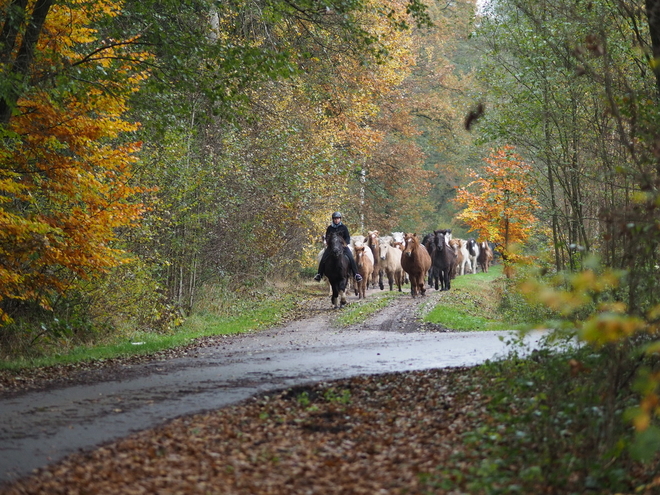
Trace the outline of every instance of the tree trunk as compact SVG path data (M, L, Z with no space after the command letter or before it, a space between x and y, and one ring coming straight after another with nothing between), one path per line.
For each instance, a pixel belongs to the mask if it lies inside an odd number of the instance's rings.
M27 0L13 0L7 9L2 29L0 33L0 64L7 66L11 66L11 58L18 35L23 28L25 21L26 14Z
M0 124L7 125L18 100L23 92L23 88L33 62L37 43L46 18L54 0L37 0L33 11L28 22L22 41L15 60L11 63L11 52L7 53L9 47L5 46L2 52L3 60L6 59L10 68L2 75L11 82L10 90L0 100ZM6 36L6 41L12 42L12 49L19 31L15 19L12 23L9 13L3 27L2 36ZM23 8L23 17L27 18L23 0L17 0L12 3L11 8L16 9ZM13 15L18 15L15 9Z
M646 13L648 21L650 38L651 38L652 47L652 51L654 62L652 65L656 80L656 91L660 97L660 0L646 0Z
M560 254L560 250L557 202L554 180L554 172L551 164L552 162L550 151L553 145L550 133L550 112L549 93L546 67L544 64L543 69L543 117L544 139L544 152L547 169L547 176L551 208L551 218L556 271L563 271L563 265ZM545 2L544 4L544 14L545 12Z

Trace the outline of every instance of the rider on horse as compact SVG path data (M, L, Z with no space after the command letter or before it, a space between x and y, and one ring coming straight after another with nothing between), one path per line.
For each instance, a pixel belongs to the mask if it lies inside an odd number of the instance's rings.
M342 216L340 212L334 212L332 215L332 224L329 225L326 231L325 237L328 238L331 233L335 233L345 239L346 245L343 252L350 262L351 269L355 275L355 279L358 283L362 280L362 276L358 273L358 269L355 260L349 247L350 241L350 235L347 227L341 222ZM313 280L320 281L323 275L325 263L330 250L326 249L320 261L317 274L315 276Z

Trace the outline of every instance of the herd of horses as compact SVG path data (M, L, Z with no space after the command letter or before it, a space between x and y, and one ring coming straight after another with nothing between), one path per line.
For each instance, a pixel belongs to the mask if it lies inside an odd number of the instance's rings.
M396 286L400 292L406 283L410 284L412 297L424 296L428 286L442 291L450 290L452 280L458 275L477 273L478 269L487 273L493 258L493 250L487 241L478 242L474 239L453 239L450 229L439 229L420 237L415 233L394 232L389 235L380 236L378 231L369 231L367 236L358 235L351 238L350 247L355 259L362 281L358 282L353 281L349 262L344 253L345 241L340 235L330 235L324 240L326 246L319 254L319 260L325 249L333 254L327 258L323 274L330 284L331 290L331 300L333 307L338 308L346 304L346 291L350 283L359 299L365 298L367 289L378 287L384 291L386 280L391 291Z

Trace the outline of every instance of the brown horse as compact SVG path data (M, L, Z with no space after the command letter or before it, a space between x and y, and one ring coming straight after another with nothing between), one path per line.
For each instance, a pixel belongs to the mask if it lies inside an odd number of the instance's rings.
M410 281L412 297L416 297L418 293L424 296L426 291L425 282L426 277L431 265L431 258L427 250L420 242L416 234L408 232L405 236L405 248L401 260L401 264L404 271L408 274Z
M490 265L493 260L493 252L490 247L489 242L485 241L479 242L479 254L477 258L478 265L482 270L482 272L487 273Z

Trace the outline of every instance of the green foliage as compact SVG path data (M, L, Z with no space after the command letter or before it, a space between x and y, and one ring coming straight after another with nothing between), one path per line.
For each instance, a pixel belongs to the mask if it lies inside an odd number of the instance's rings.
M119 334L136 331L166 333L182 322L182 314L168 304L163 294L163 290L157 280L157 269L136 258L126 262L98 280L80 283L79 291L86 298L88 307L86 311L97 325L113 329Z
M324 397L328 402L341 404L345 405L350 404L351 400L351 394L350 390L346 389L337 390L334 388L330 388L324 391Z
M33 358L54 354L65 354L82 345L96 345L108 343L129 333L142 332L166 333L181 322L182 315L166 303L161 290L154 277L154 270L135 258L115 268L105 275L91 280L78 280L69 290L66 297L62 297L54 301L50 311L35 307L25 308L15 322L2 329L0 341L0 351L4 357Z
M235 0L219 2L210 0L132 0L127 2L121 18L106 28L109 36L128 33L139 34L139 43L154 47L158 59L149 67L155 75L148 82L147 90L137 95L135 100L141 121L165 130L173 120L190 115L202 100L205 108L197 117L205 120L215 115L229 121L236 121L247 114L252 89L267 81L289 78L301 72L299 49L331 33L337 43L345 41L352 45L355 54L362 54L366 63L388 57L388 51L379 38L369 33L360 22L361 16L372 8L368 2L352 0L333 0L320 5L313 1L302 0L294 2L275 0L250 2ZM418 0L408 0L408 11L420 25L429 25L426 5ZM374 7L379 15L388 19L396 30L409 29L406 24L379 7ZM290 30L287 26L300 23L306 29ZM303 57L309 60L309 53L302 53Z
M503 281L504 286L499 307L502 317L505 321L518 322L525 322L531 325L536 325L549 322L554 320L558 317L557 313L544 304L530 300L525 294L523 288L521 288L521 283L535 277L540 277L539 272L534 268L522 266L518 267L514 277Z
M322 394L305 390L298 392L298 389L294 389L296 396L296 401L300 407L308 412L313 412L319 410L319 402L341 405L347 405L351 403L351 391L347 389L338 390L333 387L331 387L324 390Z
M492 3L493 15L487 15L477 33L486 48L482 75L488 87L489 109L480 128L486 139L519 145L536 163L536 183L545 207L544 221L552 232L555 272L543 277L531 277L521 289L531 303L527 307L555 318L546 325L578 338L599 353L604 347L618 348L625 357L611 364L615 370L632 376L645 385L639 389L640 400L625 419L632 422L639 436L635 448L636 456L648 458L658 443L652 423L659 418L660 375L656 367L618 368L625 359L638 359L640 355L657 356L660 295L657 264L660 236L658 210L658 95L657 64L647 56L657 51L659 25L641 9L625 9L623 3L578 4L560 1L551 4L522 0L505 0ZM509 301L509 309L516 307L516 299Z
M498 494L513 493L586 493L590 491L603 494L634 491L636 487L635 473L640 469L647 470L645 478L652 477L654 464L638 465L627 453L625 446L634 442L633 435L622 420L623 411L637 399L629 381L613 382L612 363L617 362L624 369L635 369L635 360L624 357L614 349L604 349L600 352L568 345L563 351L540 350L533 353L530 359L520 359L514 352L508 359L483 365L474 370L474 386L480 395L487 398L488 421L464 435L463 441L469 448L454 455L451 464L463 467L463 472L438 466L436 476L427 480L429 485L449 488L446 481L451 480L451 488L472 493Z
M62 301L56 312L48 311L35 307L26 311L23 316L4 326L0 334L0 359L36 359L50 355L65 354L81 344L96 343L104 340L108 335L112 334L112 329L92 320L86 312L88 306L79 302L75 303L75 293L71 293L66 301Z
M516 329L520 326L502 321L491 320L486 318L469 314L467 308L461 309L443 306L434 309L425 319L430 322L439 324L449 329L457 331L465 331L508 330Z

